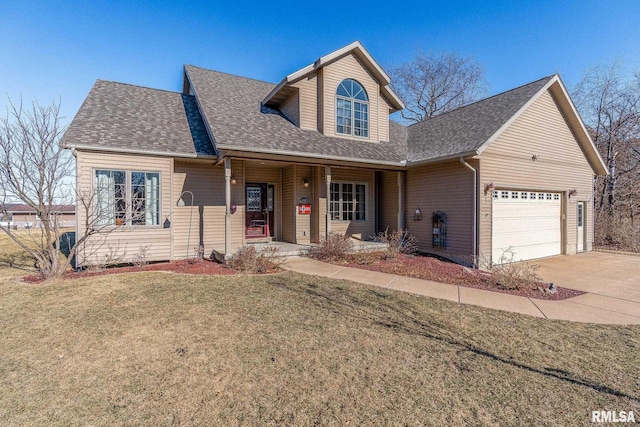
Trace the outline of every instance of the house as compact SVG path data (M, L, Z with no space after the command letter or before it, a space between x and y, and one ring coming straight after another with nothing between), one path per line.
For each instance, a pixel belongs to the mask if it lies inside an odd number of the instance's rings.
M0 214L0 226L4 227L23 228L29 228L36 227L41 223L41 219L34 208L26 204L5 204ZM74 205L53 205L52 210L60 228L72 228L76 226L76 214Z
M365 240L383 230L406 229L417 237L420 249L471 264L480 259L496 263L511 250L519 260L591 250L593 238L593 178L608 172L558 75L553 75L405 128L388 117L404 107L390 86L390 78L359 41L320 58L274 84L186 65L181 93L97 80L63 138L63 144L76 155L78 188L93 188L99 197L93 212L79 212L78 232L82 234L88 217L99 211L99 223L112 231L103 238L133 253L144 246L147 260L184 259L197 249L226 258L244 244L274 240L307 245L334 231ZM99 248L91 256L104 256Z

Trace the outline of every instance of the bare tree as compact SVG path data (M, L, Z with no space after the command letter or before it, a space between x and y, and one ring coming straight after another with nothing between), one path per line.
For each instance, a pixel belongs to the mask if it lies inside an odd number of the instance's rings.
M24 109L22 103L15 105L10 99L6 117L0 120L0 216L8 217L9 206L17 202L28 205L39 219L36 225L26 230L16 230L9 226L0 226L1 230L23 250L32 259L37 270L47 279L58 277L66 271L80 248L85 252L90 238L95 235L101 238L91 242L91 248L99 248L105 236L120 226L112 220L121 207L107 198L97 188L77 189L69 184L75 169L74 160L70 152L58 145L65 128L61 126L59 114L59 102L44 107L35 101L29 109ZM61 226L59 204L78 203L77 209L83 212L83 234L72 238L70 233L65 233ZM145 212L144 206L137 206L133 200L119 218L119 224L125 224L137 218L144 218ZM61 252L62 246L67 248L66 255Z
M576 88L573 95L577 106L591 132L591 136L609 168L610 175L600 179L598 183L597 213L601 215L606 212L608 216L615 216L619 205L628 202L629 192L638 192L640 167L640 75L625 76L624 70L620 61L616 61L608 65L595 67L588 71ZM625 190L625 194L620 194L620 190Z
M401 113L405 120L411 122L419 122L470 103L484 95L486 87L484 72L480 65L471 58L461 56L455 53L427 54L419 51L416 57L411 61L389 69L392 80L392 87L405 104L405 108Z

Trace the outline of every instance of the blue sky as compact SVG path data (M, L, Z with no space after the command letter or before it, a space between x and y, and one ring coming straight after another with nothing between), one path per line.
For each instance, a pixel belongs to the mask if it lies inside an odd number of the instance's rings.
M457 53L475 58L485 69L491 95L559 71L569 88L577 83L587 68L621 58L628 69L640 69L640 0L590 1L467 1L339 2L335 1L311 2L245 1L241 2L191 1L93 1L0 0L0 108L4 115L8 95L14 100L49 102L61 98L66 124L73 117L96 79L110 80L175 91L181 90L182 64L190 64L276 83L286 75L355 40L360 40L383 67L411 60L417 50Z

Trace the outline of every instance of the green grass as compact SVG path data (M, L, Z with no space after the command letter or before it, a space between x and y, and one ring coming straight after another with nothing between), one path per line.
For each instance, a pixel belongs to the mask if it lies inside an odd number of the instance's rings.
M205 277L162 273L132 273L33 285L18 283L16 270L0 269L0 424L9 425L307 425L590 425L591 409L632 410L640 416L640 380L638 372L640 328L554 322L332 280L287 273L264 276Z

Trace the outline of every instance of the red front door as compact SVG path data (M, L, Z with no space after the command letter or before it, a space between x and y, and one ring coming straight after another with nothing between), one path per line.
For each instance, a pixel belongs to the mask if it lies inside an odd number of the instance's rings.
M274 186L266 184L246 184L246 204L245 233L246 238L258 238L273 237L274 199Z

